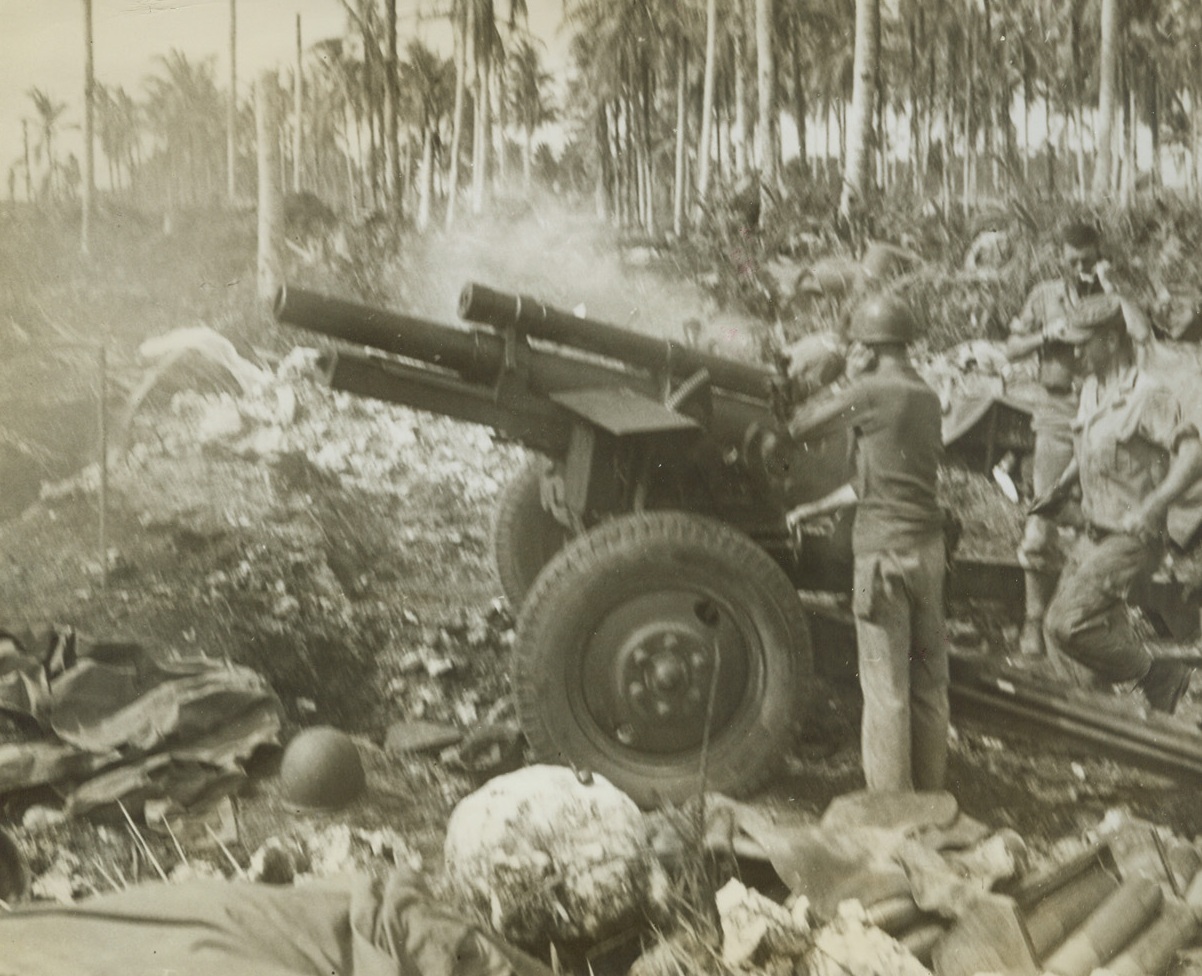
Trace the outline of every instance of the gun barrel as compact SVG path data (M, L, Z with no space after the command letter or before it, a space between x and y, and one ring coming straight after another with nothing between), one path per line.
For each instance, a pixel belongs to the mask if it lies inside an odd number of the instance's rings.
M504 340L499 336L475 329L469 330L346 301L303 289L284 286L277 292L273 312L278 320L324 335L443 367L474 380L492 379L502 370L504 362Z
M714 386L750 397L767 399L774 374L767 368L699 351L674 341L645 335L611 324L585 318L554 308L528 296L502 292L477 283L469 283L461 292L458 309L461 318L497 329L513 328L539 338L612 358L642 368L679 376L706 370Z

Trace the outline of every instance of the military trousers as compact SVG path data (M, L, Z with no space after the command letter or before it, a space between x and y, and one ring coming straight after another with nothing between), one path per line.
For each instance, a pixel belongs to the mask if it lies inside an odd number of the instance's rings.
M861 751L867 785L870 790L942 790L947 762L949 668L943 597L946 568L945 543L941 534L908 549L856 554L853 602L857 636L859 677L864 703L861 732Z
M1164 547L1160 541L1123 533L1093 530L1082 533L1069 557L1045 616L1044 632L1052 656L1077 683L1090 684L1089 676L1111 684L1139 680L1145 676L1153 659L1133 630L1125 601L1132 590L1148 581L1163 559ZM1087 669L1085 674L1063 662L1062 657Z

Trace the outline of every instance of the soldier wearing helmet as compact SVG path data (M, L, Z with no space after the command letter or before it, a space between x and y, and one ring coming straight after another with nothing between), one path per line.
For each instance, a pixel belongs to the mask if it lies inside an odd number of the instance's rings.
M948 661L943 610L945 559L942 511L937 501L937 474L942 459L941 408L937 394L923 381L909 360L908 347L919 330L912 310L896 297L882 294L871 297L853 311L850 323L849 384L826 401L803 404L790 419L789 432L797 440L817 439L834 430L851 428L855 445L855 481L836 494L845 502L857 505L852 537L855 562L853 604L856 623L860 681L864 699L861 745L866 784L873 790L941 790L946 769L948 722ZM803 505L789 513L789 525L796 530L808 519L823 513L817 505Z
M1033 511L1052 513L1078 488L1085 524L1049 604L1044 628L1050 656L1075 678L1136 685L1154 710L1172 713L1187 688L1192 668L1171 659L1154 660L1132 627L1125 603L1127 594L1149 580L1162 561L1169 532L1169 513L1202 474L1202 447L1197 426L1184 414L1179 395L1163 380L1141 364L1125 312L1125 301L1116 295L1105 294L1083 299L1070 315L1061 338L1074 349L1080 369L1086 375L1075 423L1074 457L1052 487L1032 505Z

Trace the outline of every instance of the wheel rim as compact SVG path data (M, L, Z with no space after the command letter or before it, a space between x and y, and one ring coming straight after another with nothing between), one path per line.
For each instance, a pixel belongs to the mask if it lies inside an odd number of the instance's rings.
M705 736L706 718L711 696L710 738L735 720L758 679L760 643L754 627L743 615L704 589L684 586L641 593L617 602L600 615L582 649L578 686L568 692L578 698L593 725L590 734L609 750L622 749L665 756L701 749Z

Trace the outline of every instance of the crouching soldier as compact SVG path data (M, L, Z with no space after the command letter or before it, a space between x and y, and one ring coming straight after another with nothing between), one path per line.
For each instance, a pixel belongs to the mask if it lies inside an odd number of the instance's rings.
M1127 593L1153 576L1165 553L1168 511L1202 475L1202 445L1197 427L1185 418L1179 398L1164 381L1141 366L1124 316L1123 301L1114 294L1086 297L1071 313L1062 338L1075 347L1079 368L1085 376L1075 427L1074 458L1050 490L1031 507L1037 512L1054 512L1078 485L1085 527L1065 567L1047 611L1044 630L1050 653L1071 677L1138 686L1153 709L1171 713L1187 688L1192 669L1178 661L1153 659L1133 629L1126 610Z

